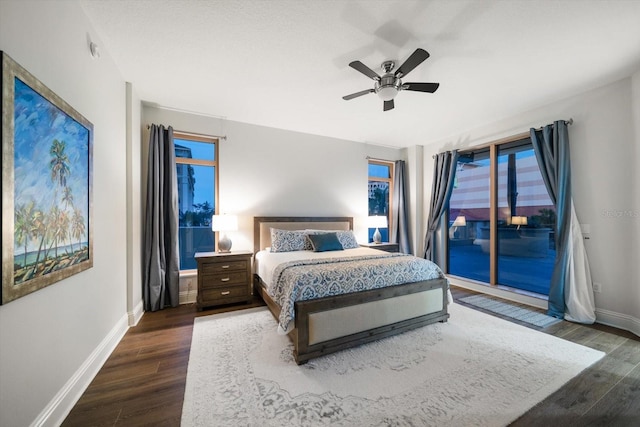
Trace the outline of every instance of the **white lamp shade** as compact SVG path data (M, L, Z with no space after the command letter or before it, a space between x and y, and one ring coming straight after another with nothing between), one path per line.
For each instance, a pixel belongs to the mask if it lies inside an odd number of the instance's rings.
M238 228L238 221L236 215L213 215L211 222L211 227L213 231L236 231Z
M527 217L525 216L513 216L511 220L512 224L520 226L521 225L527 225Z
M457 227L461 227L466 226L466 220L465 216L459 215L461 216L457 216L452 225L453 226Z
M394 99L398 92L398 89L392 85L388 85L390 86L385 86L380 88L377 93L377 94L381 100L385 101L389 101Z
M368 224L369 228L386 228L387 226L387 217L385 216L369 216L368 219Z

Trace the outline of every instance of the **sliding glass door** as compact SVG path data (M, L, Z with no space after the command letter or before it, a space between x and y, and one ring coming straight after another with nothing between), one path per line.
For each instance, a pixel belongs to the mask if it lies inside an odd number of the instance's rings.
M555 208L549 197L541 175L531 143L521 143L498 147L497 153L498 169L497 189L498 193L498 222L497 238L498 250L497 280L498 284L546 295L548 294L555 255L554 235L553 231L555 224Z
M458 161L454 186L449 204L449 273L459 276L490 283L489 227L490 223L490 166L489 151L485 150L468 155L461 155Z
M555 210L546 190L529 137L486 149L462 154L458 164L456 180L449 207L449 273L454 275L495 285L499 285L544 295L548 294L555 255L554 234Z

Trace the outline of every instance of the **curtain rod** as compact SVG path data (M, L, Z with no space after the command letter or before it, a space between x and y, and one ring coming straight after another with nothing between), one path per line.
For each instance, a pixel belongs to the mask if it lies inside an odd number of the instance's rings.
M566 125L572 125L574 121L573 122L573 118L571 118L569 119L564 121ZM543 126L540 127L535 129L536 131L540 131L545 127Z
M567 120L564 120L565 124L570 125L572 125L574 122L573 118L571 118ZM487 144L481 145L477 147L472 147L475 148L480 148L488 146L493 144L492 142L491 144ZM534 129L537 131L541 131L544 127L544 126ZM435 159L437 155L432 155L432 158ZM523 133L522 136L528 135L528 133ZM521 135L517 135L518 139L520 136Z
M175 132L186 135L199 137L216 138L227 140L227 136L225 134L224 136L216 135L203 134L199 133L189 132L174 129L174 133ZM148 130L150 129L151 125L147 124L147 126L146 126Z
M396 161L385 159L375 158L370 156L366 156L366 159L369 160L379 161L389 163L393 163Z

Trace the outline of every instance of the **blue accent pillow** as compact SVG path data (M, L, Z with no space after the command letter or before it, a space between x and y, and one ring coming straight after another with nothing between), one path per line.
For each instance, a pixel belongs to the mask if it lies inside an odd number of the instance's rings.
M320 230L308 229L304 231L308 236L314 234L323 234L331 232L336 233L337 237L341 244L344 249L351 249L360 247L354 234L352 230ZM310 240L305 249L309 250L313 250Z
M316 252L343 250L343 247L338 238L336 233L324 233L322 234L311 234L307 236L311 242L313 246L313 250Z

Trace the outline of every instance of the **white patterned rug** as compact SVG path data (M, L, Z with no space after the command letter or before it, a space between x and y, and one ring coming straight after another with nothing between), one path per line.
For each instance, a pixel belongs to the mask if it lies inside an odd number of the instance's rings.
M194 325L182 417L182 426L315 426L319 425L366 426L506 426L605 354L456 304L450 304L450 321L426 326L403 334L310 361L306 365L296 366L292 356L292 347L287 337L276 334L276 321L265 307L197 318Z

